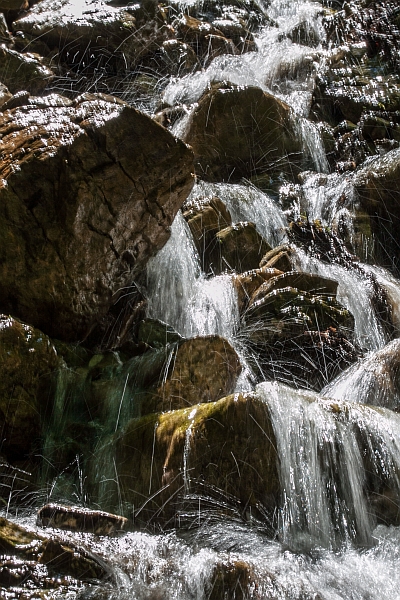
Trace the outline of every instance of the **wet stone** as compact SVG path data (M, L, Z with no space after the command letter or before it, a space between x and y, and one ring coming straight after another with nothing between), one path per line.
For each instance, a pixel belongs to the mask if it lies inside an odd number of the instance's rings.
M242 222L221 230L216 235L216 249L215 253L217 257L217 272L229 271L244 272L257 268L262 257L270 248L267 243L257 231L254 223Z
M120 100L112 97L86 94L76 99L71 107L61 96L58 103L54 95L49 106L43 100L38 106L29 98L30 104L0 113L0 152L3 157L1 173L1 214L0 234L3 241L0 252L1 311L12 313L62 340L77 341L87 336L105 317L108 311L155 251L163 246L170 234L169 226L193 186L191 150L151 119ZM87 265L96 265L88 271Z
M60 504L48 504L39 509L37 516L37 525L44 527L49 527L89 533L93 533L97 535L113 535L123 530L127 522L127 518L102 511L88 509L77 507L58 505ZM44 560L42 562L49 562Z

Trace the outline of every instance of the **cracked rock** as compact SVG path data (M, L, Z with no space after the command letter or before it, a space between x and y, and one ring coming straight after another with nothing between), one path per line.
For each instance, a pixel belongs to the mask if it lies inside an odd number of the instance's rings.
M106 313L123 288L130 285L143 268L148 258L164 245L169 236L169 226L193 185L193 156L187 146L145 115L114 98L87 94L80 97L71 104L60 102L51 105L30 103L0 114L0 240L0 283L1 289L0 310L20 318L41 329L49 335L70 341L83 339Z

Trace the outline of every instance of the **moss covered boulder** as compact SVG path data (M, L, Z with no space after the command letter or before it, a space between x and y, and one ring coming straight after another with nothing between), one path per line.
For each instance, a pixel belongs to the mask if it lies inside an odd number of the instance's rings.
M234 508L245 519L247 511L268 510L276 505L279 489L274 438L267 405L252 394L235 394L217 401L161 414L153 414L131 421L117 441L116 460L121 495L124 501L134 507L137 520L143 522L157 520L172 526L179 515L180 509L190 501L190 496L198 494L205 495L218 491L222 498L228 499L228 511ZM217 513L224 514L224 502L214 507Z

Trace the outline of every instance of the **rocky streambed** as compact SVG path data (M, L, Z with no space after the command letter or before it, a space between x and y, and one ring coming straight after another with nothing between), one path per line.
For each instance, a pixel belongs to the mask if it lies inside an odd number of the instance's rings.
M1 433L0 494L3 504L0 584L6 597L137 598L345 598L351 578L344 574L336 596L330 596L334 578L323 581L324 561L339 569L341 548L360 561L355 547L372 547L385 527L399 526L399 353L400 309L399 264L400 150L399 11L394 2L254 2L144 3L0 0L0 427ZM127 520L126 533L110 539L82 524L80 533L42 531L31 519L36 510L49 502L115 513ZM390 561L382 567L378 551L370 550L370 582L353 581L355 598L382 593L375 576L380 567L389 594ZM293 555L305 556L318 550L318 577L307 562L303 578L296 574ZM281 564L279 552L294 552Z

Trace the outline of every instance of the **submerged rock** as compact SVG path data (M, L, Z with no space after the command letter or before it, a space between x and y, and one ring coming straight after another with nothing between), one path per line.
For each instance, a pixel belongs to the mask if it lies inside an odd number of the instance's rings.
M238 181L243 177L250 178L258 173L275 173L284 171L290 163L290 177L295 169L296 155L301 149L295 135L293 123L291 119L289 106L274 96L256 87L240 87L230 84L216 84L200 98L197 108L193 112L185 139L192 147L195 155L196 173L202 178L209 181ZM283 160L289 157L290 161Z
M191 151L148 117L114 98L85 95L76 100L72 106L54 105L40 108L31 104L5 112L0 118L0 150L2 158L0 194L1 212L0 284L2 288L0 310L10 312L54 336L67 340L81 340L104 315L126 285L130 285L149 257L167 241L171 222L193 186Z

